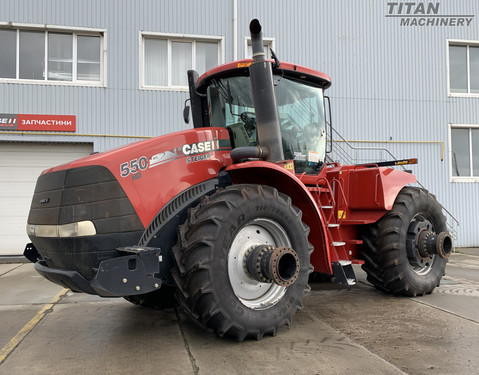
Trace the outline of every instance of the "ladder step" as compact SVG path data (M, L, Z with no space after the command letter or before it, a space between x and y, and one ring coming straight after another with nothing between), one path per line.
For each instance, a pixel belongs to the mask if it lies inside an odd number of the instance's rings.
M334 244L332 245L336 247L340 246L343 246L347 243L343 242L336 241L331 244Z
M326 209L331 209L334 207L332 206L320 206L321 208Z
M352 262L348 260L339 260L340 265L344 267L344 266L348 266L352 264Z
M347 243L350 244L354 244L358 245L363 244L363 240L347 240Z
M354 259L352 261L353 264L362 265L366 262L364 260Z
M340 226L340 225L335 223L332 223L328 224L328 227L331 228L336 228Z

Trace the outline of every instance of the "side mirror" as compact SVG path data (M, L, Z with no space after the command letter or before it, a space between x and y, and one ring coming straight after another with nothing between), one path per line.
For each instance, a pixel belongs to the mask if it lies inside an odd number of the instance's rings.
M186 105L186 104L189 99L188 98L185 102L185 106L183 112L183 118L185 123L188 124L189 124L189 118L190 106Z

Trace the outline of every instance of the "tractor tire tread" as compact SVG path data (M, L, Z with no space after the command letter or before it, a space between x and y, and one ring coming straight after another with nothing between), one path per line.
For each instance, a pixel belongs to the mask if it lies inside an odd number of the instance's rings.
M179 229L179 242L173 247L174 261L175 265L172 270L174 281L177 286L177 301L187 315L203 327L222 337L226 335L232 337L238 341L242 341L248 337L252 337L259 341L265 335L276 335L278 328L283 325L290 325L291 318L283 320L278 324L260 329L249 329L234 323L234 319L215 302L218 297L212 287L210 279L212 258L214 253L213 248L213 242L224 221L246 200L250 200L258 196L268 199L274 199L286 206L288 210L301 220L302 212L293 206L290 198L282 194L278 194L277 190L268 186L256 185L233 185L215 192L212 196L204 197L199 205L190 209L187 220ZM310 228L301 222L303 229L303 235L307 238ZM295 311L301 308L301 297L295 307ZM309 290L307 281L302 294ZM312 272L312 267L310 264L307 271L308 275ZM313 249L309 243L308 258Z
M396 295L413 296L428 294L439 284L440 280L436 280L432 283L411 282L411 277L406 274L404 258L401 258L402 247L401 238L403 241L407 231L405 219L418 200L426 200L433 208L438 225L442 231L445 226L445 217L438 207L440 207L434 196L424 189L406 186L402 189L396 198L393 208L374 224L368 225L362 234L363 243L360 248L362 259L366 262L361 266L367 275L367 280L378 290ZM445 267L445 263L439 258L437 268ZM438 270L443 276L444 270Z

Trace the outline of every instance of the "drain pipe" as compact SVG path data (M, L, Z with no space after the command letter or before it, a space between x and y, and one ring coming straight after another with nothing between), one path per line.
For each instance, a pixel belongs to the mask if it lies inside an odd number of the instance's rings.
M237 9L238 3L237 5L237 0L233 0L233 61L234 61L238 60L238 45L237 41L238 35L238 31L237 20L238 22L237 15Z

